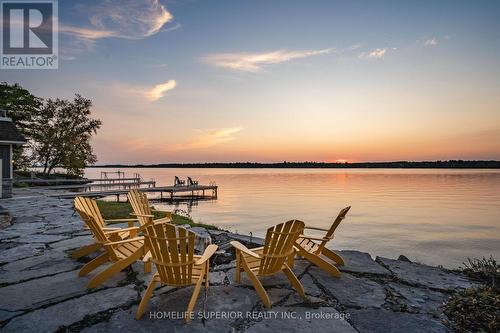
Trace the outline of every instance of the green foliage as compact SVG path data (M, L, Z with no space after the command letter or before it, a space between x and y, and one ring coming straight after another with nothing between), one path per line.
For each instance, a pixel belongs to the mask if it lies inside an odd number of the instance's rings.
M15 162L14 169L26 170L30 166L37 164L41 165L44 169L43 173L47 176L57 167L65 168L69 175L82 175L85 167L96 162L96 157L93 153L90 143L90 138L100 127L102 121L90 118L92 102L78 95L71 101L58 99L54 100L50 99L46 101L33 95L27 90L17 84L12 85L2 82L0 86L0 109L8 110L8 115L29 142L28 146L15 148L13 158Z
M464 267L462 269L463 272L470 277L475 280L480 281L490 286L494 289L499 289L500 273L500 266L492 256L490 258L474 259L468 258L467 263L464 263Z
M492 256L490 258L474 259L469 258L462 268L462 272L474 280L482 284L481 286L471 288L455 293L447 303L444 312L449 318L454 329L459 332L500 332L500 289L498 283L500 275L500 267Z
M32 136L33 140L31 147L33 154L33 160L42 166L44 174L49 174L57 167L61 167L67 170L68 174L78 175L82 175L85 167L98 161L93 153L90 143L91 136L101 127L101 120L90 118L92 102L77 94L73 101L57 99L55 100L50 99L45 102L35 117Z
M8 117L12 118L17 127L26 139L31 139L32 130L34 125L33 120L35 115L39 110L43 100L33 95L27 90L23 88L18 84L10 85L5 82L0 82L0 109L8 111ZM13 151L14 169L27 169L30 165L30 159L26 152L26 148L22 146L15 146Z
M453 328L459 332L500 332L500 295L497 290L490 287L483 286L476 288L469 288L463 291L454 294L450 300L446 305L444 313L451 319Z
M31 136L31 130L33 126L33 117L36 115L42 104L42 99L39 98L33 95L27 90L23 88L18 84L10 85L4 82L0 83L0 109L7 110L8 112L8 116L12 119L16 126L28 140Z
M131 214L133 210L129 202L114 202L101 200L97 200L97 203L102 215L106 219L114 219L131 218ZM188 224L192 227L203 227L210 230L217 230L219 229L215 226L207 224L197 223L188 217L176 214L172 215L174 225L175 224L182 225ZM166 213L159 211L153 210L153 214L156 219L165 217Z

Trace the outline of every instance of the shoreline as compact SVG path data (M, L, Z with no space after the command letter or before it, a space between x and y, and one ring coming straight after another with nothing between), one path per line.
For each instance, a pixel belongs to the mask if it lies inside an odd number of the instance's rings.
M302 300L293 290L283 275L261 280L273 303L271 310L281 315L273 319L261 318L266 311L245 275L240 284L234 282L235 261L224 254L231 251L227 241L234 239L253 247L261 244L263 239L216 230L197 230L209 234L213 243L220 244L220 251L209 273L210 286L205 304L201 296L195 312L226 313L230 311L257 312L257 317L196 319L187 326L182 319L164 318L151 319L146 316L138 322L132 317L145 287L151 278L151 274L144 274L141 263L137 262L96 290L87 290L85 286L90 277L78 277L78 271L91 257L73 261L69 256L72 251L92 241L89 232L84 230L79 217L73 214L72 200L41 197L7 199L0 201L0 205L8 209L14 218L14 224L0 231L0 292L3 296L0 300L0 325L5 332L43 332L61 330L95 332L122 330L129 332L140 330L163 330L220 332L225 331L248 332L259 331L269 326L292 330L298 328L321 331L360 332L369 331L396 332L403 327L409 332L427 331L444 332L449 330L442 306L452 293L474 285L467 277L454 271L401 260L373 256L363 252L347 250L337 252L346 260L346 266L338 266L342 273L341 278L333 278L303 259L297 259L293 269L306 290L307 301ZM148 311L166 313L181 311L191 295L190 288L161 287L156 289ZM287 313L294 313L298 318L287 318Z

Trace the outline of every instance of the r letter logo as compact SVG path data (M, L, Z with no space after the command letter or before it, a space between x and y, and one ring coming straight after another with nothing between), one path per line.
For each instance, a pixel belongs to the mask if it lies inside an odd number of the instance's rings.
M57 31L58 26L57 15L57 1L46 0L34 1L11 1L4 0L0 2L1 6L2 31L1 34L1 54L0 69L58 69L58 57L57 53L58 47Z

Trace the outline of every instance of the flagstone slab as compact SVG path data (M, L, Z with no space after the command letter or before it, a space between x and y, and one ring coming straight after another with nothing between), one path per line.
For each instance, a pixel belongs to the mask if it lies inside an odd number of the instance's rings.
M36 333L54 332L64 326L68 326L83 320L86 316L91 315L111 309L116 309L124 305L129 304L137 298L137 291L131 286L123 286L125 287L111 288L107 289L62 302L46 308L40 309L12 319L2 328L2 332L10 332L21 333L25 332Z
M32 234L28 235L24 235L20 237L13 240L5 240L8 242L13 241L17 243L27 243L31 244L36 243L48 244L70 238L70 236L55 235L41 234Z
M22 311L12 311L0 310L0 323L9 319L15 316L19 315L23 313Z
M286 276L283 272L278 272L276 275L259 277L259 281L261 282L264 287L270 287L280 285L290 285L290 283ZM296 259L293 269L294 274L298 277L302 275L306 271L310 264L307 260L300 259ZM240 280L239 285L252 286L251 282L246 275L247 275L243 270L240 276ZM236 270L236 267L227 271L227 276L233 283Z
M345 265L336 265L341 271L346 272L382 275L391 275L391 272L382 266L373 259L369 253L351 250L344 250L340 251L335 251L344 259Z
M80 236L71 238L56 242L50 244L49 247L58 251L65 251L77 249L81 247L95 243L94 239L89 235L87 236Z
M81 331L83 333L98 333L121 332L147 333L154 332L196 333L217 332L226 333L235 332L229 324L221 325L216 325L214 321L209 322L204 325L200 320L194 320L187 325L183 320L173 320L169 318L161 317L150 319L148 312L139 320L135 320L134 318L137 307L135 306L128 310L122 310L118 311L108 320L86 328Z
M26 310L38 308L45 305L55 303L69 298L89 293L86 286L93 274L82 277L78 277L78 270L66 272L31 280L24 282L7 286L0 289L1 298L0 299L0 309L7 310ZM103 286L114 286L119 281L125 278L125 273L122 272L117 275L103 284Z
M380 308L385 301L385 290L381 285L374 281L364 278L356 277L347 273L343 273L340 278L335 278L316 267L312 266L308 271L328 293L332 294L338 301L341 304L348 307L373 307Z
M255 291L247 288L215 286L208 289L207 299L205 303L205 289L201 291L194 309L193 319L189 324L185 324L182 313L186 310L193 291L193 287L182 288L159 295L155 294L151 299L142 318L138 322L134 318L137 307L133 307L128 311L120 311L113 315L108 322L95 325L82 332L107 332L123 330L138 332L164 331L169 332L234 332L233 324L238 320L237 316L240 312L242 316L253 310L259 299Z
M306 294L314 296L319 296L323 293L322 292L319 288L314 282L309 274L304 274L300 281L305 290Z
M211 285L215 285L228 284L234 283L234 279L233 281L229 278L228 278L226 273L223 271L213 271L215 272L210 271L209 274L209 282Z
M195 306L194 311L198 313L206 311L211 312L217 311L222 312L240 311L241 312L251 311L260 299L254 290L249 288L216 286L209 287L207 291L203 288L200 293L198 300ZM181 312L186 310L193 291L194 287L190 286L173 291L168 293L162 294L152 298L146 312L151 311ZM205 294L208 300L204 309Z
M267 333L286 332L291 333L316 332L356 333L356 331L346 320L340 319L340 313L333 308L323 307L316 309L299 307L293 308L277 307L272 309L273 315L267 319L263 319L243 331L246 333Z
M384 265L390 270L400 279L408 283L421 285L432 288L444 290L469 288L474 285L465 276L452 272L442 268L415 263L379 257L378 256L376 260Z
M48 275L53 275L57 273L73 270L81 266L81 263L71 259L64 252L51 251L49 252L45 252L43 255L31 257L9 263L0 267L0 284L8 284L31 279Z
M430 333L440 333L449 332L446 326L442 324L439 320L427 315L404 313L406 312L394 312L382 309L362 309L360 310L350 310L350 318L355 328L361 333L399 333L403 332L408 333L419 333L423 332Z
M425 288L419 288L392 282L388 284L388 288L393 294L397 296L397 301L407 307L409 311L424 313L437 314L449 296L443 293Z
M0 263L6 263L11 262L33 256L40 255L45 249L45 245L41 243L29 243L27 244L18 245L0 252Z
M83 226L82 222L71 222L73 223L68 223L64 225L50 228L45 230L43 234L49 235L53 235L70 234L82 231L83 227Z

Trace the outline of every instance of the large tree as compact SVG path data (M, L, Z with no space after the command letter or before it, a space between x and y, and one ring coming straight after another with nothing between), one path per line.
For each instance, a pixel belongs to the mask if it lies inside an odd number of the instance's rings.
M33 120L35 116L39 111L42 104L42 99L35 96L18 84L10 85L5 82L0 82L0 109L8 111L8 115L13 121L26 139L30 141L34 124ZM14 149L14 155L13 157L15 169L24 169L31 165L24 146L16 146Z
M34 160L42 167L44 174L49 174L57 167L65 168L69 174L82 175L85 167L96 162L96 157L93 153L90 143L91 138L101 126L101 120L91 118L92 101L77 94L73 101L58 99L48 99L43 105L37 113L33 120L34 123L32 135L33 141L31 145Z

